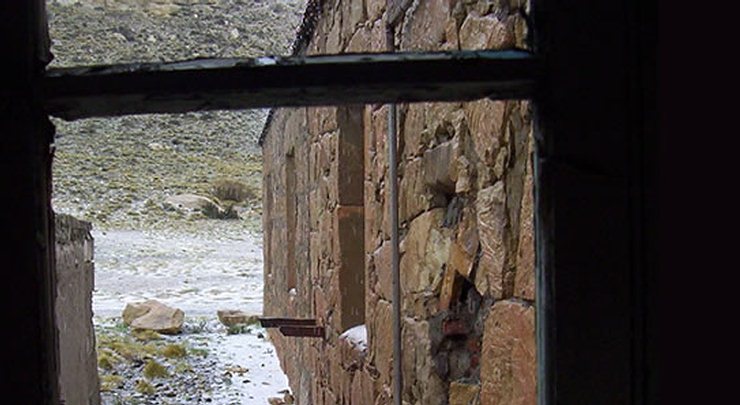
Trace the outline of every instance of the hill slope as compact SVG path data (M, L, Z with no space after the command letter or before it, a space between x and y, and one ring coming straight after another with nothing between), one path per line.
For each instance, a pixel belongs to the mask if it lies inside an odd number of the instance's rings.
M184 193L210 195L214 181L224 178L243 182L254 194L241 225L258 227L261 201L261 159L256 143L267 113L266 109L238 112L213 112L90 119L69 122L54 120L57 131L53 171L54 185L53 203L56 211L68 213L93 222L97 228L185 227L201 221L164 209L163 202L167 196ZM305 6L305 0L156 0L145 2L138 0L49 0L48 11L54 58L51 67L149 61L169 61L205 57L250 57L260 55L288 54Z

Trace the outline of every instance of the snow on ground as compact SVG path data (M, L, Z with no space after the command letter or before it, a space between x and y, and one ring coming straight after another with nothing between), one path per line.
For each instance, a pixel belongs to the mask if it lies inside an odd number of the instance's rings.
M186 325L207 324L198 334L185 330L183 334L173 338L179 341L185 340L190 346L208 348L210 362L200 371L212 373L213 389L208 392L209 403L216 405L237 404L266 404L269 397L280 397L289 388L287 378L281 369L273 347L266 332L257 325L251 325L247 333L228 334L226 328L217 321L216 310L221 309L237 309L256 314L262 314L262 288L263 280L261 239L242 231L232 232L207 232L109 230L104 232L94 231L95 290L93 300L93 309L96 324L116 322L127 303L153 299L184 310ZM170 402L150 402L160 404Z
M256 314L262 314L262 286L263 282L261 241L256 237L245 232L240 235L193 234L175 232L114 230L105 232L94 231L95 290L93 300L94 314L101 316L119 316L126 303L151 299L156 299L168 305L182 309L187 316L215 315L217 309L239 309Z

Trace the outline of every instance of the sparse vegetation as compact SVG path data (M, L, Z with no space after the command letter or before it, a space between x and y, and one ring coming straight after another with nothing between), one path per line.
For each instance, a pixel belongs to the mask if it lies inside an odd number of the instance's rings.
M228 325L227 334L232 335L236 334L251 333L251 329L250 325L246 324L237 324L229 326Z
M167 358L181 358L187 356L187 350L183 345L179 344L169 344L162 349L161 352L162 355Z
M149 379L160 378L164 378L169 376L169 374L166 367L154 360L149 360L145 365L143 371L143 375Z
M154 386L153 386L148 382L144 380L141 379L136 382L135 390L138 392L149 395L152 395L156 393L156 390Z

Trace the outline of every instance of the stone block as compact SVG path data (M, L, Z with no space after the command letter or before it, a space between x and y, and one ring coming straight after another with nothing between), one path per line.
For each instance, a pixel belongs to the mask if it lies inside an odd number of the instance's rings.
M369 52L372 42L372 25L360 24L356 30L349 40L345 52L348 53L358 53Z
M435 208L420 215L411 222L408 233L401 243L402 256L400 265L401 269L401 281L404 294L431 290L434 285L441 284L444 266L449 255L450 238L442 232L441 226L445 211L441 208Z
M456 381L450 382L449 395L449 405L475 405L479 404L480 385Z
M493 49L504 49L513 48L516 43L515 28L515 20L512 18L506 18L502 20L493 15L489 15L481 16L471 13L465 19L459 31L459 36L461 49L466 50Z
M445 37L447 22L450 17L450 4L449 0L429 0L420 2L417 6L411 9L403 26L402 33L401 44L400 48L404 51L426 51L439 50L441 46L445 41Z
M494 101L486 99L482 99L474 102L466 103L464 107L466 116L466 120L470 133L473 142L474 150L480 161L486 166L494 167L496 155L501 143L501 137L503 133L505 118L506 103L502 101Z
M339 15L335 15L332 23L326 38L326 54L339 54L343 52L343 45L344 41L342 35L342 28L341 19Z
M392 327L392 319L391 302L380 300L377 305L374 319L370 323L371 327L368 331L369 345L373 363L378 372L380 385L389 385L391 381L392 359L392 344L388 344L393 340Z
M534 307L508 301L502 301L495 303L485 322L483 338L481 362L481 404L524 405L536 405L536 348Z
M424 148L424 139L430 137L426 133L426 103L410 103L403 118L402 125L403 149L400 151L403 157L407 159L413 157L420 156Z
M336 107L319 106L317 107L306 107L307 112L309 133L313 135L318 135L337 130L338 127L336 113Z
M442 284L439 302L439 310L444 311L449 310L454 303L458 302L462 287L462 279L459 273L454 269L448 267L445 272Z
M365 2L356 0L354 1L340 1L342 24L342 29L341 34L345 44L351 38L358 28L366 19Z
M380 248L373 253L373 261L380 288L379 288L378 292L383 299L390 300L392 296L392 282L391 259L391 245L389 241L386 241L382 243Z
M503 297L505 293L506 252L504 242L504 234L507 221L505 206L505 194L503 182L498 182L492 186L479 191L476 202L477 224L482 252L475 280L475 286L481 295L489 294L498 299Z
M349 404L372 404L373 398L372 382L368 373L361 370L356 373L352 381L351 396Z
M455 185L457 178L456 170L457 166L454 154L452 141L447 141L431 149L425 151L423 157L424 182L427 186L445 193L454 193Z
M399 219L401 223L411 220L423 212L432 208L446 205L446 196L427 187L425 180L424 164L423 159L418 158L406 163L403 167L403 172L402 177L399 183Z
M479 238L477 226L477 216L473 207L464 207L461 219L457 225L456 236L450 247L450 254L448 261L447 268L457 271L460 275L472 282L472 273L479 246Z
M386 8L386 4L387 0L365 0L367 15L369 21L375 21L382 18L384 12Z

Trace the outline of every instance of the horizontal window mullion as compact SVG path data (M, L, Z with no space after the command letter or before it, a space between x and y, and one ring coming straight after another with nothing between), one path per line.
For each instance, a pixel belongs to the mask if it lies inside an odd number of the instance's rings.
M538 72L538 60L526 51L510 50L506 51L471 51L420 53L350 54L304 57L265 57L250 59L206 59L167 63L145 63L54 69L46 71L43 88L46 109L49 114L66 119L153 113L176 113L210 110L230 110L271 107L402 102L470 100L488 97L496 99L530 98L533 93Z

